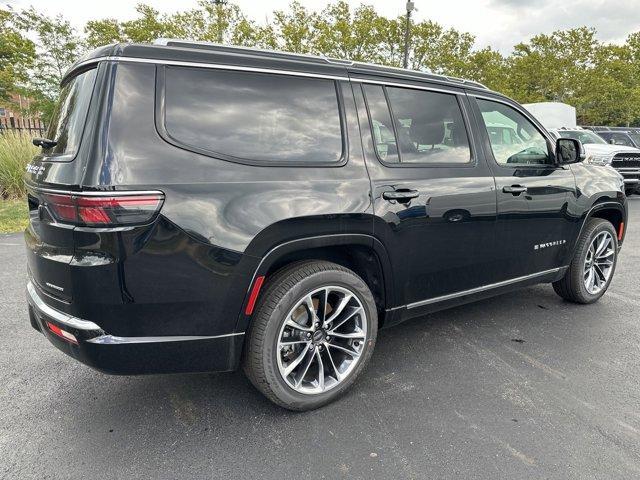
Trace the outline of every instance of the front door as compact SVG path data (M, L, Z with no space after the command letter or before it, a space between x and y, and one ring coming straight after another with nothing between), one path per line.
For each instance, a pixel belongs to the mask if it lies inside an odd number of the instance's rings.
M498 200L498 218L496 234L496 255L503 280L538 274L566 265L578 226L578 218L572 214L576 196L575 179L570 167L556 165L551 142L539 127L518 107L503 100L475 97L476 114L490 166L495 175Z
M424 305L446 295L488 284L496 279L490 258L496 217L496 196L494 179L469 128L468 101L463 91L431 89L423 84L402 86L363 82L354 85L360 118L368 170L371 177L375 215L374 234L388 247L400 303L415 307Z

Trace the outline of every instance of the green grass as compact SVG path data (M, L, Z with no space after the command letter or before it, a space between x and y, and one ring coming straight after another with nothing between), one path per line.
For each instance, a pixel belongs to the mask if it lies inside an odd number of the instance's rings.
M38 152L38 148L32 144L32 139L29 135L9 132L0 135L0 198L4 199L9 198L23 198L25 193L23 182L23 176L25 171L25 167Z
M28 214L27 203L25 199L13 200L14 199L8 200L0 200L0 233L8 233L22 231L26 226L28 222Z

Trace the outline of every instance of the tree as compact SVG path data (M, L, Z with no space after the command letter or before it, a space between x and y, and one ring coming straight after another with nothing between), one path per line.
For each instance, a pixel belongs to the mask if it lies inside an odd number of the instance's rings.
M136 8L139 17L129 21L119 22L114 19L90 21L85 26L86 42L88 49L104 45L121 42L150 43L159 38L172 38L251 46L263 43L264 29L246 18L238 6L233 4L223 5L215 5L205 0L200 0L197 8L169 15L163 14L146 4L138 4Z
M45 16L32 7L15 14L15 23L23 32L32 34L35 39L35 46L36 56L29 73L29 79L26 86L27 94L35 100L33 108L41 113L45 123L48 122L60 91L60 83L67 70L78 58L81 52L81 42L71 24L60 15L53 18Z
M13 12L0 9L0 101L8 101L12 93L16 93L22 85L26 82L28 69L33 65L35 54L35 47L32 41L23 36L19 30L15 25L15 20Z

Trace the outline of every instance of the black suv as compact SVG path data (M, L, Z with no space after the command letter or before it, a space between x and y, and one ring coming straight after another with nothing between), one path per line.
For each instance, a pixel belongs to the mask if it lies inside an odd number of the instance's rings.
M255 386L275 403L294 410L312 409L335 399L353 383L372 355L378 330L409 318L536 283L551 283L562 298L579 303L593 303L605 292L613 276L627 216L623 182L613 168L581 165L582 147L578 140L553 138L519 104L472 81L327 58L165 40L154 45L112 45L95 50L72 67L63 80L61 99L46 139L34 140L43 150L26 169L30 223L25 233L29 266L28 299L31 324L63 352L101 371L117 374L244 370Z

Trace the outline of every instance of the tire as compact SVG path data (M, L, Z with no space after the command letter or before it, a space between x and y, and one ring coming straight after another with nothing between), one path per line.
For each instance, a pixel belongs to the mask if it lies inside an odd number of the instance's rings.
M250 382L273 403L290 410L299 411L312 410L334 401L348 390L367 365L374 350L377 333L377 311L374 299L366 283L350 269L325 261L306 261L294 263L281 269L270 278L260 298L248 331L243 357L243 369ZM306 355L290 375L285 373L302 355ZM353 353L359 352L357 359L337 347L344 346ZM320 324L313 333L301 329ZM337 337L347 335L362 335L362 339ZM335 313L335 324L329 323L326 330L323 323L333 318ZM311 305L316 313L310 313L307 298L311 298ZM320 305L326 299L324 310L323 316ZM296 344L281 346L282 341ZM289 326L295 321L297 328ZM332 330L336 337L328 336ZM346 304L340 311L340 303ZM301 383L296 387L297 377Z
M578 240L574 256L570 265L563 278L553 283L553 287L556 293L564 299L574 303L587 304L596 302L607 290L612 280L617 262L618 247L616 230L609 221L598 218L591 218L587 222ZM602 283L597 291L590 291L588 285L589 274L588 269L590 249L596 237L603 238L609 235L612 253L606 258L612 261L605 281L598 273L596 279ZM606 256L610 250L606 247L601 254ZM594 266L593 271L597 272L598 268ZM602 267L598 271L603 272ZM589 263L594 264L593 260Z

